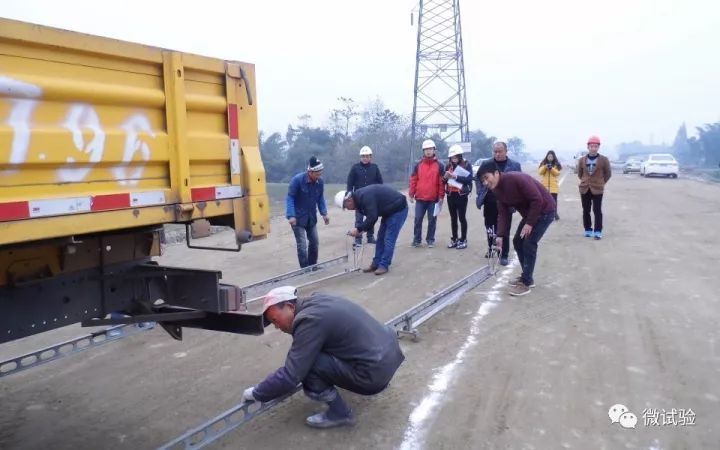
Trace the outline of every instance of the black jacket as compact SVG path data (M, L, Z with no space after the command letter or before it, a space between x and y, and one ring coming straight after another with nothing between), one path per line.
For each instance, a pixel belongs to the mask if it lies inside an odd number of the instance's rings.
M373 228L379 217L388 217L407 208L407 199L404 195L392 187L385 185L376 184L355 190L352 196L357 210L365 217L365 221L358 227L358 231L367 231Z
M254 389L254 395L260 402L265 402L289 392L305 379L312 368L319 354L324 353L343 361L352 367L352 372L345 374L351 378L352 384L367 394L377 393L385 388L405 358L401 350L394 330L378 321L362 308L349 300L335 295L316 293L298 300L292 329L293 343L287 355L285 365L270 375Z
M358 162L352 166L348 175L347 182L346 191L353 191L374 184L383 184L383 180L379 168L376 164L372 163L365 164Z
M466 176L462 177L457 177L456 181L462 185L462 188L459 195L468 195L472 191L473 177L473 171L472 166L470 162L466 160L462 160L462 161L459 165L470 173ZM446 194L450 193L448 182L450 180L444 180L445 185L446 189ZM445 168L445 170L451 170L453 166L451 161Z

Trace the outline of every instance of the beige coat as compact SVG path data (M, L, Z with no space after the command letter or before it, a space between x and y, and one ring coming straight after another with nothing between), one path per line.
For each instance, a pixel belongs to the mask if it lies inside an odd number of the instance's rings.
M586 165L587 155L579 159L577 169L578 178L580 179L579 188L581 194L585 194L590 190L593 195L603 194L604 190L604 186L611 177L611 167L609 159L603 155L599 155L597 160L596 167L592 175L589 174Z

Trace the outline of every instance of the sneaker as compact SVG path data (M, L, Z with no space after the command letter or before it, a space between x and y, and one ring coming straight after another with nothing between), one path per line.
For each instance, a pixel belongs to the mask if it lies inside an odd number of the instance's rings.
M435 244L434 241L428 241L427 243L427 247L430 248L434 248Z
M509 293L512 296L522 296L527 294L530 293L530 287L521 282L517 285L510 288Z
M555 217L555 221L559 221L560 219L560 217L556 212Z
M422 246L421 242L412 242L410 247L419 248Z
M499 264L503 266L505 266L509 265L509 262L507 257L501 257L499 261Z
M509 286L514 287L524 283L521 276L519 276L514 279L510 280L508 283ZM531 288L535 287L535 284L533 283L529 286L527 287Z
M457 243L456 248L460 250L463 249L467 248L467 241L465 240L458 240Z
M452 248L456 248L458 243L458 241L454 239L451 239L450 242L447 247L450 249Z
M321 428L321 429L337 427L342 426L351 426L355 424L355 419L352 413L348 416L343 418L334 419L330 419L325 412L310 416L306 418L306 425L307 425L313 428Z
M599 240L602 239L603 236L602 231L595 231L594 234L594 238L595 240Z
M375 240L374 236L368 236L367 239L367 243L370 244L376 244L376 238Z
M593 237L593 231L591 230L585 230L584 235L584 237Z
M378 267L376 265L372 264L370 266L362 270L365 273L369 273L374 272L376 271Z
M491 258L492 256L492 251L489 249L488 249L484 256L486 258Z
M386 267L380 266L374 271L375 275L382 275L387 273L388 271L388 269Z

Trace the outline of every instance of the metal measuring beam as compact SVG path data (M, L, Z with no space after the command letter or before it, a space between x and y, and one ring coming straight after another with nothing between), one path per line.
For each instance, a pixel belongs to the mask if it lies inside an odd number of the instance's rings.
M344 256L321 262L311 266L292 271L263 280L241 288L245 299L250 299L254 300L283 281L307 274L336 265L347 263L349 259L348 254Z
M126 325L119 325L71 339L61 343L55 344L45 348L0 362L0 378L26 370L79 352L105 344L117 341L123 338L151 328L138 328L134 326ZM111 331L119 331L118 335L112 335Z
M201 449L233 430L271 409L300 390L300 385L291 392L282 397L265 403L251 402L244 402L237 405L209 421L187 432L159 448L159 450L181 449ZM415 306L388 321L386 325L394 327L399 336L410 334L417 336L416 328L446 307L454 303L464 294L492 276L491 266L485 266L444 289Z

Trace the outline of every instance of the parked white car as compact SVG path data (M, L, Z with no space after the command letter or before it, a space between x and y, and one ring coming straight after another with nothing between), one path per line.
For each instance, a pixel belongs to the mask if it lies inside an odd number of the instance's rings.
M640 174L641 176L662 175L677 178L679 171L679 166L677 161L672 154L651 154L641 163Z

